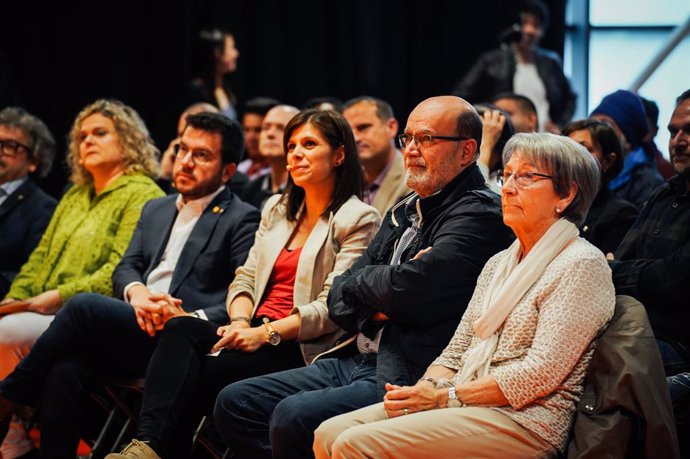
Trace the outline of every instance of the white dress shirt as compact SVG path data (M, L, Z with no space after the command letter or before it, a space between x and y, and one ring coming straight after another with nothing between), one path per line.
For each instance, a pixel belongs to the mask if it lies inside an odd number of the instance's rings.
M7 182L0 185L0 207L4 202L4 201L22 185L27 179L26 176L19 179Z
M178 213L170 233L168 241L159 263L151 272L147 278L146 287L153 293L168 293L175 268L178 262L181 253L194 227L205 210L211 202L225 187L225 184L214 192L201 198L185 202L182 195L178 195L176 203ZM125 287L123 297L129 302L128 290L135 285L144 285L140 282L132 282ZM202 309L196 311L202 318L208 319Z

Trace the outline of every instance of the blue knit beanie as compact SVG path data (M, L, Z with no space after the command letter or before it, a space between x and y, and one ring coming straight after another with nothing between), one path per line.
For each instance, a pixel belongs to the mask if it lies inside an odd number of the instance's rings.
M648 132L648 127L643 104L640 98L635 94L627 90L619 90L604 97L599 105L594 109L590 115L601 114L609 116L616 122L630 144L635 148L641 145Z

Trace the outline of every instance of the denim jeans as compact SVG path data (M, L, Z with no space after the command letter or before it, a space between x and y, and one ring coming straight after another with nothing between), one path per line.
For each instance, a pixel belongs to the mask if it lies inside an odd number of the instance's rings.
M687 458L690 454L690 372L683 372L672 376L668 376L667 381L673 406L674 414L682 456Z
M682 355L669 343L660 339L657 339L657 345L659 349L666 375L671 376L684 372L690 371L690 362L687 361L683 355Z
M297 459L312 457L313 431L326 419L376 403L376 354L370 354L341 359L322 359L309 366L249 379L229 385L222 390L218 397L214 411L214 417L219 433L238 459L251 458Z
M679 441L683 457L690 456L690 364L673 346L666 342L661 340L657 340L667 378L667 382L672 403Z

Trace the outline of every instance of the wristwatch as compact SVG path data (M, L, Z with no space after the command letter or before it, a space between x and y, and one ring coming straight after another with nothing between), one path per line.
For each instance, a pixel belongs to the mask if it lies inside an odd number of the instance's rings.
M263 325L266 329L268 334L268 338L267 341L270 345L275 346L277 346L281 341L281 336L268 322L263 324Z
M452 402L457 402L458 405L455 405L455 403L452 403L456 406L466 406L465 405L462 401L457 395L455 386L450 386L448 389L448 399L447 406L450 407Z

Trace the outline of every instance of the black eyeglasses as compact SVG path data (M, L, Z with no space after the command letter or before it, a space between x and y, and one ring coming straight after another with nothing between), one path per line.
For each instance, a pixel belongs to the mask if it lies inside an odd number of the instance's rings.
M544 179L548 179L553 180L553 176L545 174L534 172L527 172L519 174L515 173L507 172L503 170L499 170L497 174L497 180L501 186L505 185L513 177L518 188L523 188L528 187L538 180L537 178Z
M425 134L417 135L406 134L402 134L398 136L398 141L401 148L405 148L414 140L418 147L426 148L433 144L434 140L459 141L470 140L466 137L452 136L445 136Z
M174 155L175 159L182 159L186 157L188 153L191 153L191 157L194 164L201 165L205 165L212 161L213 157L211 153L207 151L203 150L190 150L186 145L182 144L178 144L174 146Z
M19 142L13 140L7 139L0 139L0 154L13 158L16 157L20 148L24 148L28 152L30 152L30 147Z

